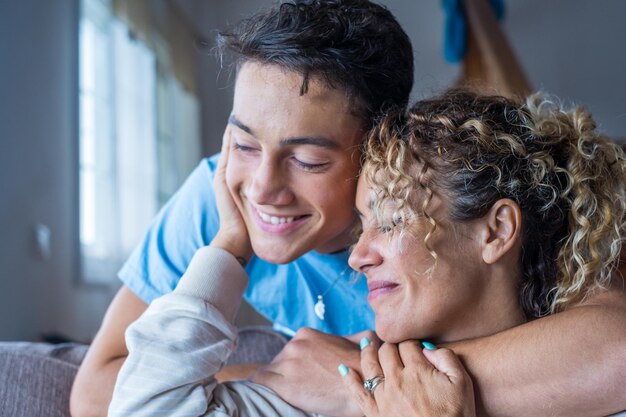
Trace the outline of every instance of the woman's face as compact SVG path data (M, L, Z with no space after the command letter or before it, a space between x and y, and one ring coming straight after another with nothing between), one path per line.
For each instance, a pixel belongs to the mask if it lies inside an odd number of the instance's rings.
M343 91L329 88L315 78L310 79L307 92L301 95L302 75L275 66L247 62L240 68L235 89L233 108L225 134L232 137L226 180L246 224L255 254L264 260L274 263L287 263L311 250L327 253L344 249L352 243L351 231L355 220L353 207L359 166L358 146L364 134L362 120L350 112L350 101Z
M451 341L479 335L488 319L482 317L492 313L489 297L494 296L487 288L486 269L481 261L480 249L476 237L480 222L459 224L452 227L447 218L447 202L435 193L426 210L437 223L437 229L427 242L437 256L436 262L425 244L424 239L432 225L421 215L410 224L401 224L387 231L388 225L378 224L372 210L372 193L363 175L357 186L356 207L362 223L362 233L349 259L351 267L365 274L369 289L368 300L376 315L376 331L383 340L396 343L408 339L424 339L436 342ZM412 206L420 208L424 191L416 189Z

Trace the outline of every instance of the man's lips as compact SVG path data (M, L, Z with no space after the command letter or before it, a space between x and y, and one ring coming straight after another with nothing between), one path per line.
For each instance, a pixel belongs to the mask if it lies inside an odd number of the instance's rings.
M400 285L392 281L380 280L375 280L373 281L368 281L368 288L369 292L368 297L368 301L370 302L380 297L387 295L395 290Z
M312 216L307 214L303 215L289 214L291 215L279 215L266 212L257 208L250 202L250 211L258 226L265 232L282 234L289 233L298 228Z

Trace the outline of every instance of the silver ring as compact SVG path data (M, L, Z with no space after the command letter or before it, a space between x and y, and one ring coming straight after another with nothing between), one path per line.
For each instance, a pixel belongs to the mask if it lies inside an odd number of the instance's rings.
M371 393L373 393L377 386L381 384L384 380L384 376L382 375L378 375L374 377L364 381L363 386L365 390Z

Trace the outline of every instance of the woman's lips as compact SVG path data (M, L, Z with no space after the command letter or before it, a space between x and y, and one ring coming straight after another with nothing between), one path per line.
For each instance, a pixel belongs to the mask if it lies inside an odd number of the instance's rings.
M389 294L399 287L399 284L390 281L380 280L375 281L368 281L368 288L369 292L368 297L368 302L372 303L371 302L376 299Z
M279 234L287 234L292 232L308 220L312 216L308 215L282 216L276 216L260 211L250 204L250 210L255 221L261 230L268 233Z

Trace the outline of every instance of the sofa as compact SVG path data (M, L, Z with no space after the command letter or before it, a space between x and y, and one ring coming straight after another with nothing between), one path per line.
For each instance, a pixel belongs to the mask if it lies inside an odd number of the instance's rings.
M88 349L87 345L72 343L55 344L19 342L0 342L0 417L69 417L69 397L74 377ZM251 363L267 363L278 353L287 342L285 337L265 326L252 326L240 328L237 351L228 360L228 365ZM626 417L626 412L622 412L610 417Z
M69 408L69 398L73 381L79 367L88 349L87 345L72 343L53 344L45 343L13 342L0 342L0 417L70 417ZM252 363L267 363L278 353L287 342L285 337L265 326L252 326L240 328L237 351L229 358L228 365Z

